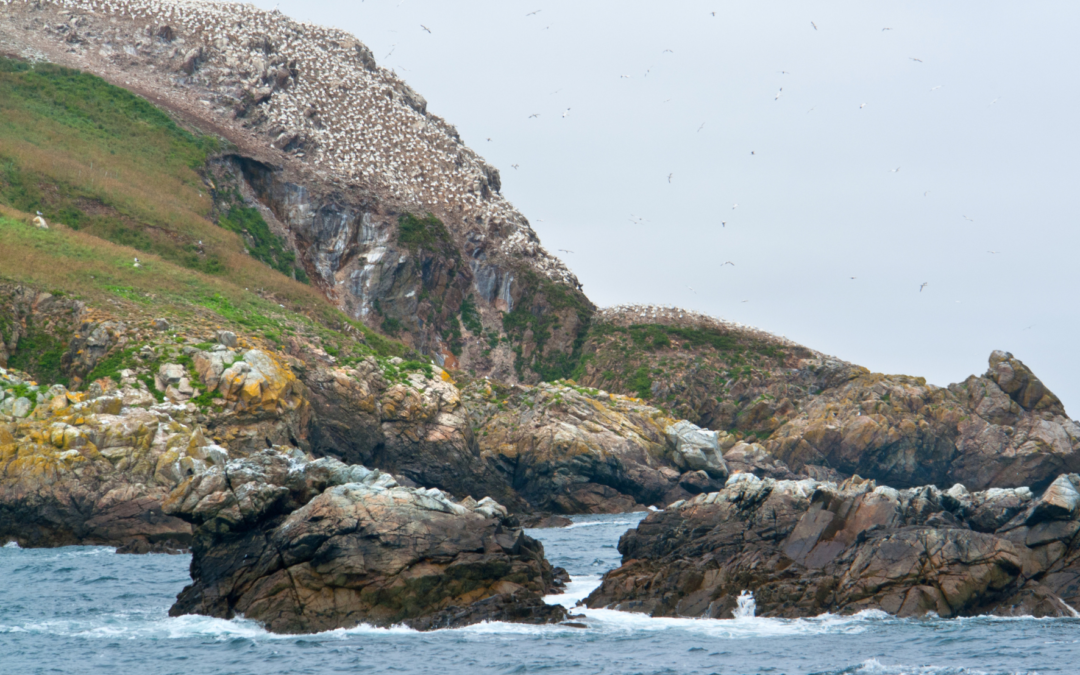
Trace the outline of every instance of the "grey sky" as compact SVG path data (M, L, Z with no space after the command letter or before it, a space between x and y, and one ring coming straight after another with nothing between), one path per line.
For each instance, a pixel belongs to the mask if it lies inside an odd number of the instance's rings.
M602 306L626 302L673 304L753 325L879 371L919 375L941 386L984 371L990 350L1007 349L1026 362L1061 397L1073 416L1080 414L1080 356L1072 343L1079 323L1074 299L1080 276L1077 213L1080 3L636 2L375 0L319 3L282 0L279 9L294 18L350 30L429 101L429 110L455 124L466 142L502 171L504 193L530 220L545 244L577 273L590 297Z

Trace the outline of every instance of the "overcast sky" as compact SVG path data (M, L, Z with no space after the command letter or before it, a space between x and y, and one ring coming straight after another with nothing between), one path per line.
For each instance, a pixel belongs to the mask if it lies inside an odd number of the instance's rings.
M428 100L429 110L456 125L465 141L502 172L504 194L529 218L548 250L563 257L597 305L637 302L676 305L753 325L880 372L920 375L941 386L983 372L992 349L1012 350L1060 396L1074 417L1080 416L1080 350L1075 348L1080 242L1077 110L1080 97L1080 3L666 2L538 0L376 0L332 2L281 0L279 10L297 19L348 29Z

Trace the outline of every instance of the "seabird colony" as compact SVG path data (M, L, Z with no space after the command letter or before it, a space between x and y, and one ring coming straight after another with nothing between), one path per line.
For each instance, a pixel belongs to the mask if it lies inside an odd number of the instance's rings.
M264 116L261 126L281 147L283 139L305 138L290 151L328 180L348 186L368 186L396 200L402 207L433 211L455 229L456 219L472 241L486 237L493 224L501 239L499 250L508 256L528 256L536 267L553 279L576 285L577 279L562 262L545 251L525 218L491 187L496 172L460 141L454 128L426 111L426 103L392 72L376 66L369 50L347 32L291 20L277 11L268 12L246 4L192 0L44 0L40 3L72 12L130 19L143 31L129 39L145 48L160 27L169 26L178 39L172 57L185 56L199 63L192 74L177 73L173 78L181 86L205 86L217 112L230 115L234 105L253 94L264 101L258 106ZM104 39L103 50L132 50ZM0 0L0 4L37 4L38 0ZM101 26L106 32L123 33L119 26Z

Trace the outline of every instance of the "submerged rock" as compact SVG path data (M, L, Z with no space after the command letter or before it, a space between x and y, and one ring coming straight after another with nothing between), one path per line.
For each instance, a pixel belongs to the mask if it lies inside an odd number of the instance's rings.
M741 473L733 475L723 490L680 502L649 516L619 541L624 565L607 573L600 587L585 602L591 607L607 607L659 616L731 618L741 592L753 591L758 616L799 617L877 609L900 616L917 616L933 612L942 617L988 615L1076 616L1073 607L1080 603L1080 546L1077 542L1080 475L1062 475L1036 500L1027 488L999 489L970 493L960 484L946 491L930 486L898 490L855 477L839 485L811 480L777 480Z
M308 462L301 454L267 450L192 477L174 491L164 505L165 512L191 522L195 526L191 572L194 583L183 590L169 613L174 616L193 613L225 618L241 615L264 624L271 632L307 633L366 624L385 626L403 623L419 629L454 627L490 620L535 623L560 622L567 614L562 607L545 605L541 597L556 587L556 572L544 558L542 545L522 532L515 518L493 499L456 501L441 490L401 487L390 475L326 458Z

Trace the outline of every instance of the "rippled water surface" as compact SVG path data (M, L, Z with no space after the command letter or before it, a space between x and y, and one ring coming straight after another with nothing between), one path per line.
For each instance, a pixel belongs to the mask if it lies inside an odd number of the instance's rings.
M710 620L659 619L605 610L584 610L589 629L488 624L463 629L420 633L404 629L363 628L299 637L270 635L251 622L191 617L169 618L166 611L188 579L188 556L117 556L111 549L90 547L24 551L11 546L0 548L0 673L100 673L137 675L223 673L263 675L317 673L563 673L884 674L952 675L986 673L1080 673L1080 619L897 620L874 614L787 621L770 619ZM594 588L601 573L618 563L617 540L641 515L578 517L570 529L529 531L542 540L553 563L567 568L574 579L568 593L548 600L571 605Z

